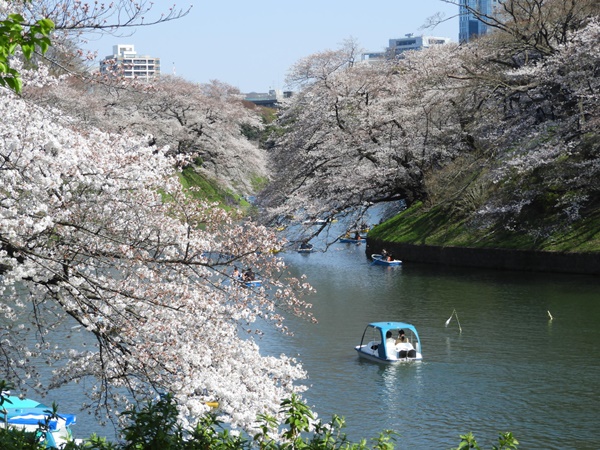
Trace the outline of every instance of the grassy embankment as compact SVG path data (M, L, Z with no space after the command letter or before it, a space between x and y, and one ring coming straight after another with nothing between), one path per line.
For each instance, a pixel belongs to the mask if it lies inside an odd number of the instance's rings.
M189 166L178 174L183 187L187 190L195 188L188 192L193 199L217 203L226 210L240 209L245 213L252 213L255 207L244 197L220 186L218 182L210 179L201 174L193 166ZM262 145L270 132L271 128L269 128L276 118L276 110L272 108L258 107L250 102L244 101L244 105L248 108L256 111L262 118L267 127L267 131L243 125L241 126L242 132L249 140L254 141ZM255 192L261 191L265 186L268 181L264 176L256 175L250 181ZM203 161L199 159L195 162L201 167Z
M540 238L526 232L512 233L499 226L491 229L479 229L469 226L467 221L463 219L453 219L446 206L438 205L431 207L425 207L422 203L418 203L393 218L373 228L369 234L369 238L390 242L420 245L465 247L476 248L493 248L566 252L600 252L600 210L591 211L582 219L560 233L556 232L544 238Z
M188 167L179 174L180 180L184 189L197 188L189 192L191 197L200 200L217 203L226 210L239 209L248 213L254 207L244 197L222 188L218 183L205 177L196 171L192 167ZM260 187L265 181L259 177L251 181L253 185Z

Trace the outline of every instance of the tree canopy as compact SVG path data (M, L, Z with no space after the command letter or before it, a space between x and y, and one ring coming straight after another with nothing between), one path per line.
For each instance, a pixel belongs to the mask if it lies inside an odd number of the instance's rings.
M53 85L26 89L24 95L38 103L66 111L83 126L99 127L107 131L132 134L160 147L169 146L168 154L178 157L180 166L190 166L207 177L218 182L221 187L246 196L254 193L253 179L268 177L265 152L258 148L257 143L249 141L244 134L244 128L263 129L263 123L257 112L244 106L239 89L218 81L203 84L193 83L175 76L163 76L149 84L132 80L116 79L93 83L91 90L89 83L76 77L71 77Z
M188 414L195 417L209 409L204 402L218 398L235 423L247 425L259 412L276 409L281 396L295 390L294 381L305 375L293 358L262 356L250 334L258 317L281 325L279 311L286 309L300 314L305 305L296 298L293 280L278 279L283 264L271 254L281 246L271 231L231 216L213 205L192 203L181 190L172 159L165 156L166 150L147 146L145 141L88 128L82 132L57 111L44 110L3 92L0 109L6 120L0 142L2 198L0 202L0 262L2 281L2 327L3 377L18 378L36 388L34 360L66 358L69 363L56 369L54 385L94 377L100 381L91 393L94 402L108 405L113 400L111 387L127 388L132 395L169 391L182 400ZM66 330L77 324L94 336L95 343L85 349L63 345L64 334L53 334L57 330ZM263 278L263 288L250 290L230 277L233 265L254 268ZM33 344L25 337L32 328L37 329L44 345Z
M360 49L350 40L339 49L307 56L290 69L289 82L300 88L280 116L268 144L268 155L244 137L244 128L261 128L260 118L242 104L239 91L218 81L200 85L169 77L149 85L83 84L79 78L51 77L45 64L25 65L13 56L20 45L26 59L35 48L46 49L51 22L38 22L40 17L50 18L63 31L106 29L140 23L149 4L122 0L109 6L43 1L17 3L21 14L1 21L0 36L21 36L16 42L0 40L4 61L0 91L0 274L0 352L4 361L0 375L24 389L43 389L35 366L43 361L55 368L52 387L93 378L89 402L111 413L118 405L168 392L176 398L181 417L194 420L209 410L207 402L218 400L223 413L233 425L252 429L259 414L277 414L282 399L302 390L305 374L299 362L285 355L262 355L257 340L263 324L285 330L284 313L311 318L302 295L312 290L303 280L290 277L277 253L285 245L272 229L210 203L194 201L179 181L179 169L190 164L238 192L250 193L253 177L274 177L260 199L268 221L347 217L356 223L374 203L394 201L438 203L474 227L545 234L578 220L598 203L600 21L597 3L515 0L502 3L508 14L491 35L468 45L438 46L374 65L359 62ZM260 276L262 287L248 287L232 276L234 266L253 269ZM20 89L19 74L24 78L22 97L12 92ZM185 10L165 16L165 21L184 14Z
M274 181L261 197L270 222L351 216L356 222L371 205L402 198L409 207L415 200L432 204L444 203L448 215L460 218L474 227L526 232L545 236L580 219L584 211L597 207L596 166L598 147L598 49L593 43L598 36L600 11L597 2L569 2L541 0L514 0L503 2L495 31L466 45L449 44L401 54L398 58L374 62L357 62L359 52L351 42L337 50L317 53L300 61L290 70L290 79L301 87L279 119L280 133L273 135L269 149Z
M290 276L276 254L283 244L272 231L234 212L229 214L215 204L193 200L180 183L178 170L196 159L205 159L208 173L222 171L228 160L240 159L236 166L244 175L223 177L242 192L251 190L243 185L256 172L264 170L260 152L242 136L241 125L261 126L257 118L243 107L238 91L217 82L202 86L169 78L143 87L134 83L116 91L115 84L81 85L77 80L50 76L45 64L27 67L14 60L25 81L24 97L0 87L0 113L3 117L0 138L0 325L1 376L23 390L40 390L93 378L93 388L87 391L89 404L111 415L126 403L168 392L179 401L181 417L194 421L210 409L206 402L218 400L222 412L234 426L251 427L259 414L277 414L281 399L304 389L298 382L306 376L299 362L284 355L262 355L257 340L264 326L273 326L285 331L283 312L311 318L302 296L311 286ZM130 24L141 19L146 3L123 1L109 5L38 1L8 5L53 18L59 29L104 28L107 9L117 11L116 18ZM234 266L254 269L263 285L250 288L232 276ZM52 382L39 377L38 365L49 364L54 369Z

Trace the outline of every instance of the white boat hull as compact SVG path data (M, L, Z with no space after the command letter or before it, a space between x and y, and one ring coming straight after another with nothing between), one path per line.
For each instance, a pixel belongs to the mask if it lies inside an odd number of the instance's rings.
M372 350L370 345L364 345L362 346L356 346L355 349L359 355L361 357L375 362L387 364L393 364L403 362L418 361L422 360L422 355L418 352L416 352L416 356L412 357L404 356L405 357L396 356L392 356L388 358L381 358L376 350Z

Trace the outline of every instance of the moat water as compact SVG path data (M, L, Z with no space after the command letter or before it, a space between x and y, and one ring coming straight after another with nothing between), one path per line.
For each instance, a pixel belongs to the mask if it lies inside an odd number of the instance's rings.
M376 437L381 430L390 429L397 431L397 448L446 449L459 444L461 434L473 432L481 447L488 448L497 443L498 432L512 431L523 449L600 449L600 304L600 277L484 270L407 263L399 267L372 266L366 257L364 245L334 244L326 253L288 254L285 261L299 274L304 273L318 292L310 298L318 325L291 318L288 324L295 335L290 337L268 335L261 344L267 353L297 355L308 372L310 389L303 396L325 422L334 414L345 416L348 436L354 440ZM354 350L367 322L389 320L410 322L418 328L422 342L424 361L394 366L386 366L361 360ZM444 325L455 309L459 322L453 317L449 325Z
M523 449L600 449L600 277L486 270L406 263L398 267L371 266L363 245L334 244L324 253L317 252L306 255L291 252L283 256L294 273L305 275L318 292L309 298L318 324L288 317L288 325L295 335L289 336L268 332L259 343L266 354L297 356L310 376L305 382L310 388L303 395L310 407L326 422L335 414L345 417L347 436L354 441L375 437L383 430L390 429L398 432L396 449L446 449L458 446L460 435L472 431L483 449L497 443L498 432L512 431ZM410 322L418 328L422 343L423 362L387 366L361 360L355 351L367 322L388 320ZM77 437L84 438L94 432L110 438L113 429L99 426L94 417L78 411L83 395L91 386L84 383L68 386L50 394L44 402L58 401L62 412L78 413L78 423L73 428ZM446 328L445 323L455 309L460 323L454 317Z

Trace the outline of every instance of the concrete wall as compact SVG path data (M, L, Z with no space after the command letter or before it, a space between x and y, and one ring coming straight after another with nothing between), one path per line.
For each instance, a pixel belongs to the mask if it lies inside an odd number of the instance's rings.
M392 253L394 258L407 262L417 262L459 266L528 271L572 273L600 275L600 253L562 253L535 251L492 249L481 249L454 247L424 246L420 245L391 243L368 239L366 250L367 254L380 253L384 248Z

